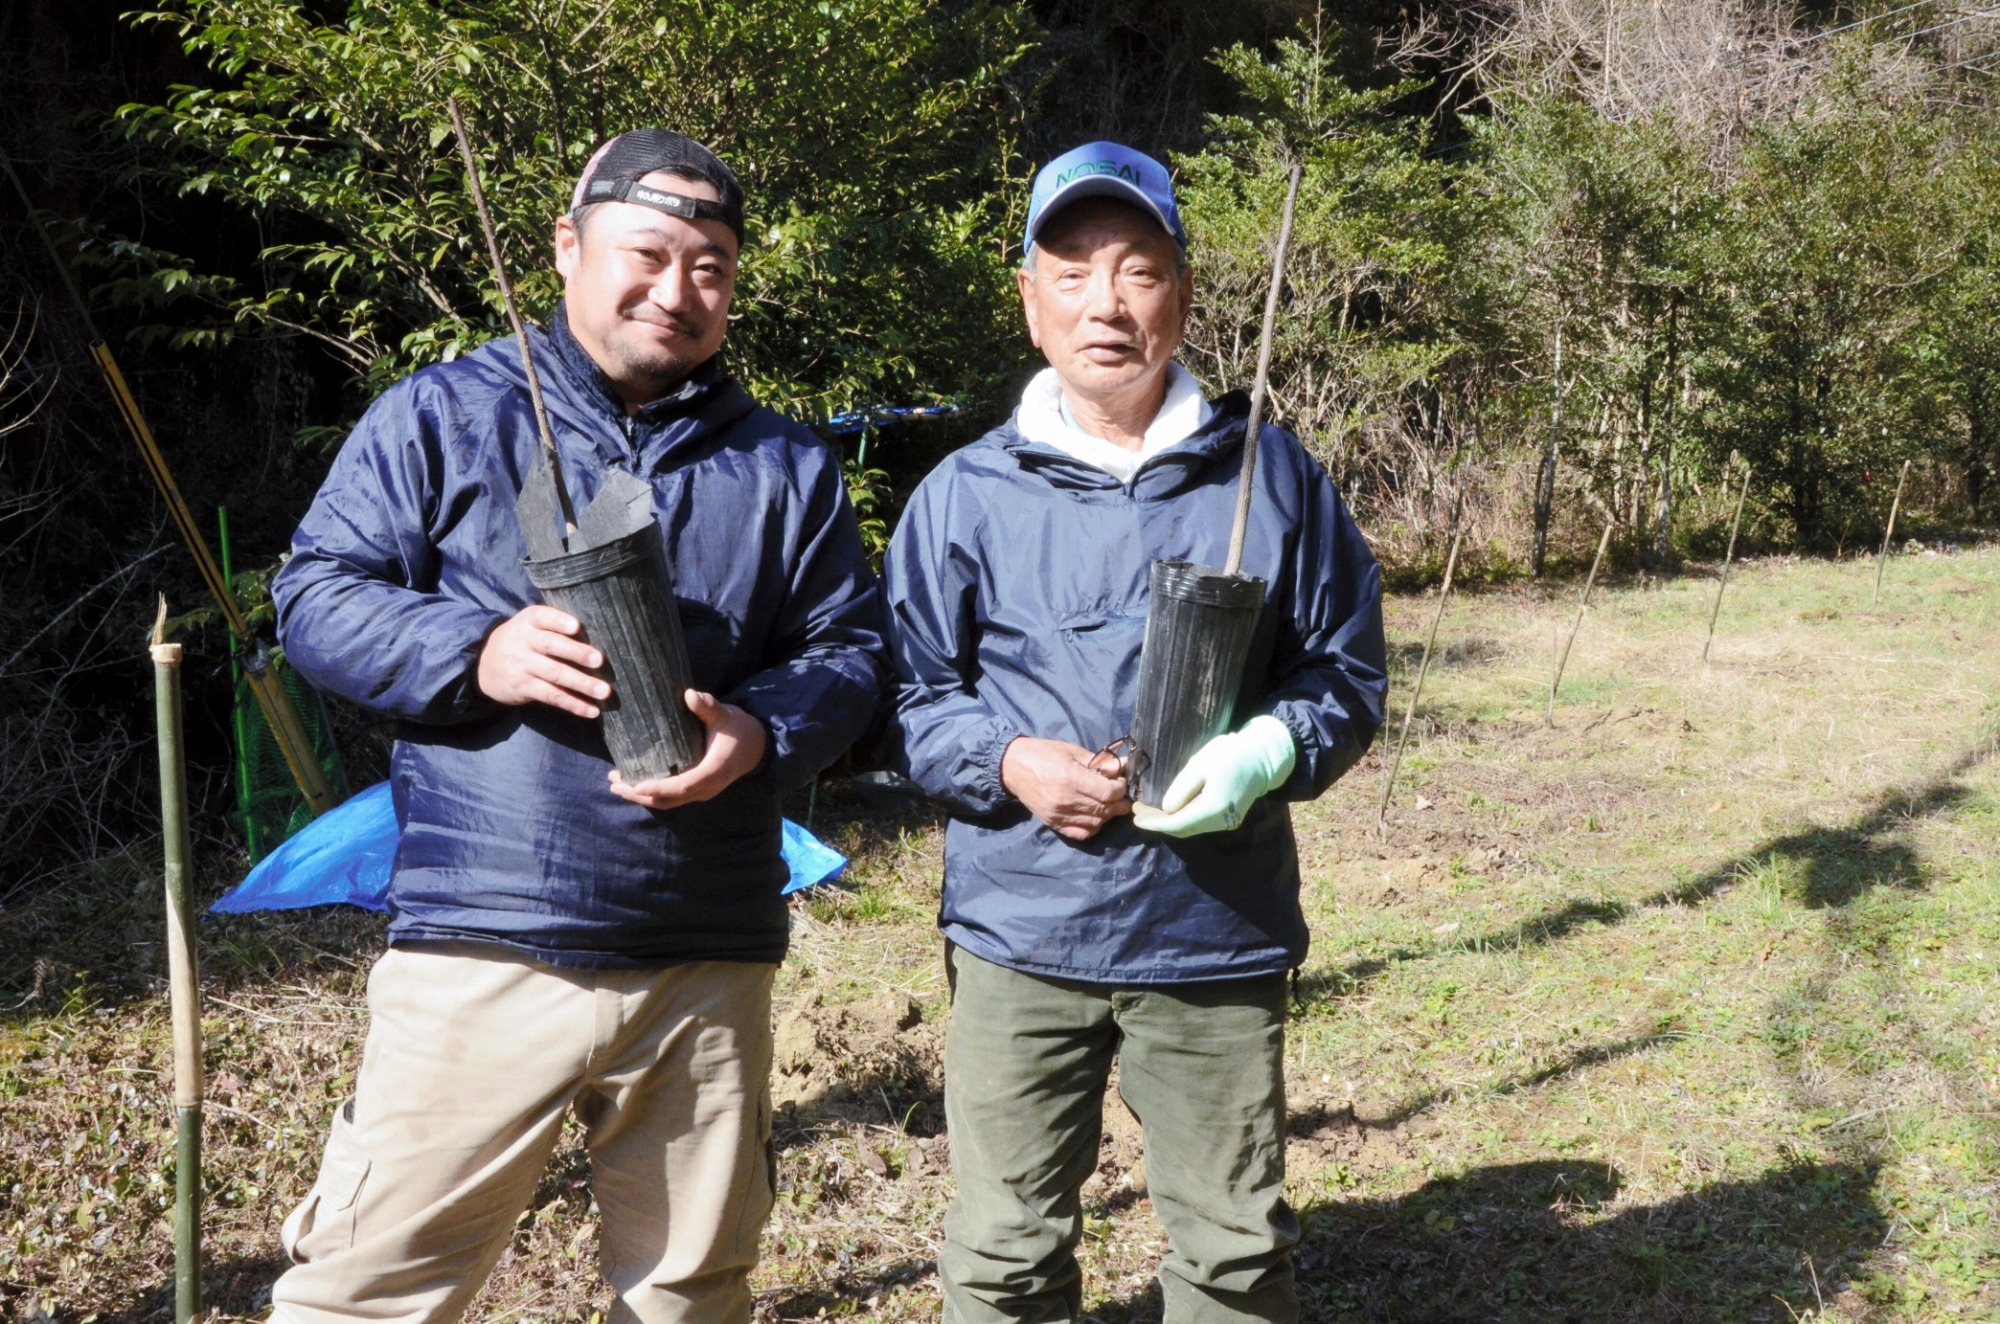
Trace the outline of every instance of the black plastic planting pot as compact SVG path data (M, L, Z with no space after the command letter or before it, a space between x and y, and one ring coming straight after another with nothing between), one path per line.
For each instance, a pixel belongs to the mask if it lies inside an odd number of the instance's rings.
M1131 770L1135 800L1157 807L1185 763L1204 743L1228 729L1263 600L1265 581L1183 561L1154 561L1150 574L1150 596L1133 721Z
M604 654L612 696L601 706L603 731L614 765L629 783L673 775L695 765L704 750L704 728L686 707L682 694L693 684L669 569L656 525L649 520L645 527L586 550L526 562L528 577L548 602L578 619L586 638Z

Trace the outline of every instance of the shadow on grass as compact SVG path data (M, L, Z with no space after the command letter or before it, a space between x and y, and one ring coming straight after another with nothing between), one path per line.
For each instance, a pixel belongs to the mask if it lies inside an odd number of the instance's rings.
M1652 909L1700 904L1730 890L1751 875L1783 866L1787 895L1815 909L1845 908L1866 892L1880 888L1920 889L1926 884L1916 852L1891 836L1912 821L1947 813L1971 795L1958 778L1992 758L1999 738L1990 733L1953 760L1940 774L1920 789L1894 788L1881 793L1866 812L1841 827L1813 826L1772 839L1719 864L1694 879L1634 900L1577 898L1556 909L1482 935L1461 935L1450 945L1406 948L1301 977L1298 996L1302 1005L1331 1000L1356 991L1397 964L1467 950L1519 950L1559 942L1585 926L1618 924Z
M1304 1236L1296 1254L1303 1320L1326 1324L1348 1321L1507 1324L1672 1324L1793 1320L1835 1294L1888 1229L1871 1191L1874 1172L1866 1166L1806 1163L1771 1170L1749 1181L1716 1183L1675 1199L1604 1213L1621 1184L1616 1170L1598 1161L1545 1160L1490 1166L1431 1181L1409 1195L1381 1200L1314 1201L1301 1211ZM1147 1324L1160 1318L1157 1290L1150 1289L1092 1312L1097 1324Z
M211 1315L230 1317L255 1317L269 1311L272 1284L290 1262L280 1255L235 1258L203 1265L203 1304ZM174 1318L174 1285L170 1276L130 1300L103 1308L90 1317L98 1324L161 1324Z
M1683 1038L1677 1031L1662 1031L1576 1049L1535 1071L1478 1089L1429 1091L1407 1100L1388 1113L1377 1116L1359 1117L1350 1104L1336 1108L1324 1103L1295 1113L1288 1120L1288 1131L1292 1136L1309 1138L1339 1127L1356 1127L1374 1130L1393 1130L1431 1109L1466 1099L1500 1098L1527 1091Z
M867 1273L844 1274L827 1283L809 1287L785 1287L759 1294L753 1307L755 1321L813 1319L844 1316L854 1318L865 1317L868 1302L884 1292L935 1273L935 1261L925 1258L907 1258Z

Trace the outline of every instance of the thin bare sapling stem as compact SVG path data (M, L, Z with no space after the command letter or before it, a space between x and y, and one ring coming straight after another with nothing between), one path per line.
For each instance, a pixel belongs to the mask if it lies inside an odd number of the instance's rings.
M1592 589L1613 531L1613 525L1607 521L1582 592L1577 615L1567 639L1555 659L1544 724L1553 728L1553 711L1562 676L1573 645L1586 614Z
M467 182L486 241L495 278L516 339L527 380L544 456L549 467L565 528L565 542L575 534L577 520L551 430L529 341L505 267L502 253L483 192L482 184L461 108L454 97L448 100L448 109L467 174Z
M1703 663L1708 661L1721 603L1727 585L1743 509L1752 472L1746 464L1732 521L1728 543L1702 653Z
M1224 571L1230 576L1238 575L1244 550L1272 349L1275 319L1294 220L1296 201L1302 178L1302 164L1292 167L1264 312L1254 382L1244 438L1243 455L1232 531Z
M1420 699L1435 641L1451 588L1460 546L1461 530L1454 529L1436 611L1432 621L1421 658L1419 669L1405 713L1396 749L1386 776L1378 807L1378 832L1386 829L1386 811L1410 734L1414 713Z
M1906 458L1902 466L1878 560L1878 568L1871 605L1871 610L1878 605L1888 551L1892 540L1901 498L1912 462Z

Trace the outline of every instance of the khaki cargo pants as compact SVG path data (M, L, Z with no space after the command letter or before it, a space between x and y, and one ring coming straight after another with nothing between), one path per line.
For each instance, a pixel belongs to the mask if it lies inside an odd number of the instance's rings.
M370 1026L355 1094L336 1117L317 1183L284 1225L283 1243L296 1264L273 1288L273 1321L282 1324L382 1321L427 1324L458 1319L501 1255L548 1165L566 1109L574 1108L586 1129L601 1230L601 1270L617 1296L608 1318L618 1324L741 1324L752 1315L747 1279L773 1198L769 1100L771 964L703 962L649 970L564 970L489 944L447 943L391 948L368 980Z

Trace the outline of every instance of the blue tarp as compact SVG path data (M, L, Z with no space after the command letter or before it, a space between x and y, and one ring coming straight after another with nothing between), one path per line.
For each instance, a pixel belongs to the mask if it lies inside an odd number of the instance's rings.
M347 903L378 911L386 910L386 896L399 833L387 781L363 790L306 826L255 866L243 882L212 905L210 911L229 914ZM789 819L783 822L783 853L791 873L786 894L838 879L847 860Z

